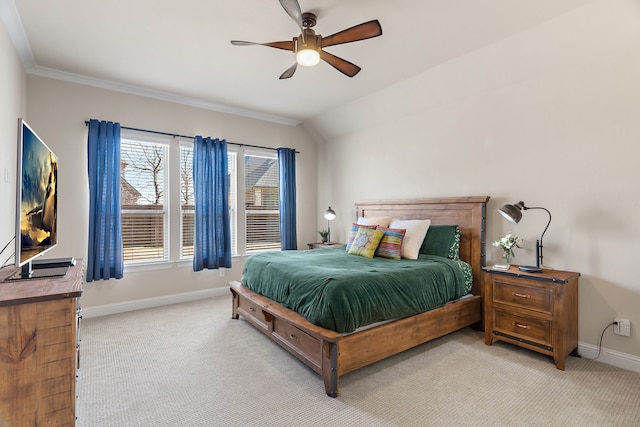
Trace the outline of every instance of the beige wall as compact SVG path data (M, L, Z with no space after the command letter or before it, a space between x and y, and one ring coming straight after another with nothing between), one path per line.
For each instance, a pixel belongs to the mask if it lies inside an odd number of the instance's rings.
M125 125L182 133L220 136L232 141L298 147L299 245L318 239L314 231L325 224L318 215L329 203L339 215L332 225L332 238L341 240L354 214L354 200L459 195L491 195L487 215L488 262L495 262L499 256L489 242L510 230L527 239L525 249L519 250L515 263L533 263L533 244L547 221L542 211L527 211L518 226L508 225L494 210L503 203L524 200L527 204L544 206L553 213L553 222L544 239L546 265L580 272L580 341L596 345L603 327L616 316L632 320L632 338L605 334L604 347L640 357L640 284L633 269L640 235L638 158L640 153L640 78L640 6L636 0L599 0L551 21L447 63L367 97L335 109L306 124L315 141L324 141L317 149L303 130L32 76L27 79L8 38L0 25L0 195L11 202L0 204L0 243L4 245L13 235L17 117L25 117L60 156L61 165L72 165L61 171L61 243L52 256L85 256L87 223L86 138L85 120L92 117L119 121ZM226 286L228 279L239 277L240 262L222 278L216 272L192 273L188 268L129 274L122 280L85 284L84 307Z
M602 329L617 316L632 320L632 336L628 338L607 333L602 346L640 357L640 283L636 269L640 231L640 119L640 3L633 1L595 1L580 9L505 40L469 54L372 95L320 116L310 124L326 139L327 170L320 170L318 206L332 205L339 217L334 221L345 239L345 231L353 216L354 200L440 196L485 195L492 196L487 213L487 262L496 262L500 255L490 242L511 230L525 239L526 249L517 251L516 264L535 263L533 248L548 219L543 211L527 211L518 225L510 225L495 212L500 205L523 200L529 205L547 207L554 217L544 240L545 263L555 268L580 272L579 340L597 346Z
M316 164L315 145L301 127L293 127L238 117L161 101L29 75L27 79L27 102L29 123L59 156L59 246L51 252L51 257L73 256L77 258L87 257L88 193L86 145L87 129L84 122L91 118L118 121L121 125L188 135L203 135L223 138L230 142L251 144L272 147L291 147L301 152L297 157L298 213L298 233L300 247L306 247L305 243L314 238L316 215ZM221 277L218 271L193 272L190 266L143 272L126 272L124 279L84 283L83 308L210 289L217 287L226 287L229 280L241 278L242 258L234 258L234 266Z
M0 206L0 250L11 240L15 232L16 168L17 164L17 134L19 117L24 117L25 110L26 77L21 63L2 25L0 25L0 172L0 195L2 202ZM0 267L13 252L13 243L0 256ZM8 262L13 263L13 259Z

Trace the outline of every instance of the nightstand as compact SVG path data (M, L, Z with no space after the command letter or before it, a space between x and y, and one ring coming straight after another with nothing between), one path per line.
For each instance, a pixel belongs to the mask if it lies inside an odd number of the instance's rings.
M317 242L315 243L309 243L307 244L309 249L327 248L332 247L336 247L344 245L344 243L340 243L336 242L326 243Z
M508 270L502 271L488 267L482 268L486 275L484 297L484 310L485 344L490 345L497 339L544 354L552 356L558 369L564 370L566 356L577 351L578 339L578 278L581 273L546 269L539 273L521 272L517 266L511 266Z

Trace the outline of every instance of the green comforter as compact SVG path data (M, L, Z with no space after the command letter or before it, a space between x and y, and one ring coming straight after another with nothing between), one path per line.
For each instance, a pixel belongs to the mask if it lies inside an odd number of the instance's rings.
M302 251L267 252L253 255L247 259L244 266L242 282L245 287L271 299L288 308L297 312L312 323L342 333L351 332L360 327L376 322L410 316L441 306L468 293L471 287L471 267L463 262L437 256L421 254L417 260L394 260L376 257L372 259L346 253L344 247Z

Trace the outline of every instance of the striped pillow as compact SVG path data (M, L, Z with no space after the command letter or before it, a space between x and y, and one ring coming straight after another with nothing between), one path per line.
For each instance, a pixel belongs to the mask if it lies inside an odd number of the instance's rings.
M384 231L384 235L375 254L375 256L399 260L401 256L402 243L407 229L392 229L378 226L377 229Z

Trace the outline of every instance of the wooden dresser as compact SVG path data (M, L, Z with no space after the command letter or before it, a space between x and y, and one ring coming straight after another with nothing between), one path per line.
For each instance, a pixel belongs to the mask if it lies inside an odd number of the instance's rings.
M485 344L491 345L494 340L500 340L548 355L552 356L558 369L564 370L566 356L577 350L578 340L578 281L579 273L574 272L544 269L541 273L531 273L521 272L517 266L511 266L509 270L503 271L486 268L482 269L487 273L484 296Z
M74 426L76 417L75 401L76 372L79 355L78 327L80 319L79 312L79 298L82 292L83 268L79 261L76 266L71 266L64 277L0 282L0 426L18 427L23 426ZM13 272L14 268L0 269L0 280L3 280Z

